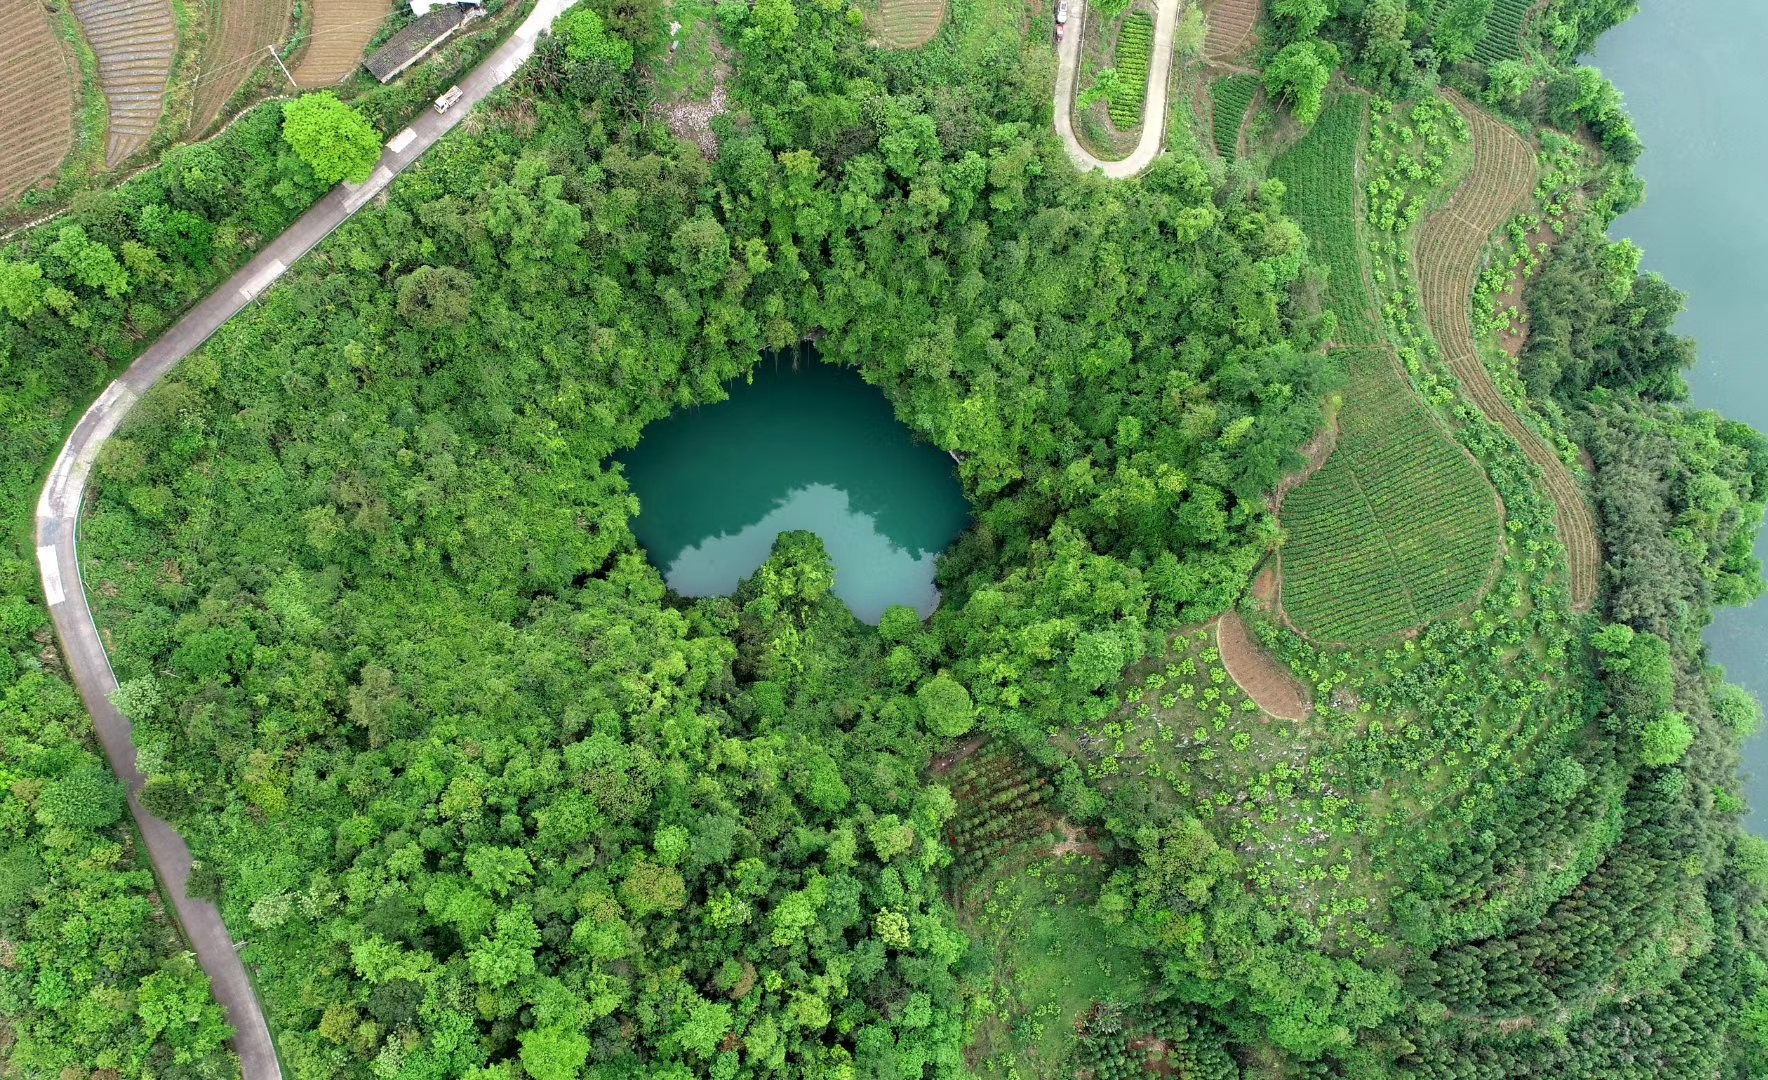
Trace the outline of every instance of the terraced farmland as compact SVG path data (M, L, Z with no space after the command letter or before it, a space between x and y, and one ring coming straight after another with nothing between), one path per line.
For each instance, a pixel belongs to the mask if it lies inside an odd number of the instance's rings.
M1239 132L1244 123L1246 113L1261 84L1258 76L1250 74L1235 74L1213 81L1210 85L1214 142L1218 153L1228 160L1233 160L1237 153Z
M931 40L938 31L945 14L945 0L879 0L879 36L886 46L892 48L916 48Z
M226 103L260 64L271 62L265 50L277 42L287 24L291 8L290 0L216 0L211 7L208 47L205 51L195 91L191 129L199 132L214 121Z
M1120 78L1123 89L1121 96L1113 95L1108 105L1113 126L1122 132L1136 127L1141 123L1143 107L1147 94L1148 73L1153 35L1153 19L1146 14L1135 13L1128 16L1120 29L1113 51L1113 64Z
M54 173L73 145L73 86L67 56L50 27L46 12L37 0L0 0L0 139L0 203L10 202L30 185Z
M1521 33L1533 0L1496 0L1487 19L1487 34L1474 49L1474 58L1485 64L1522 57Z
M1253 33L1261 14L1261 0L1220 0L1206 12L1208 31L1203 52L1209 59L1221 61L1235 58L1251 44Z
M146 145L161 115L167 82L177 45L177 34L168 0L73 0L72 6L96 58L100 84L108 102L109 124L106 165L113 168Z
M308 43L292 73L297 84L304 89L334 85L349 76L362 61L369 41L392 10L392 0L314 0L312 26Z
M1477 598L1486 585L1499 550L1500 515L1496 495L1471 457L1441 428L1400 373L1389 350L1382 348L1340 350L1351 378L1340 415L1340 438L1325 466L1286 498L1280 515L1289 539L1282 551L1281 606L1293 626L1318 642L1358 644L1390 636L1452 612Z
M1272 165L1271 174L1287 186L1286 207L1310 239L1316 258L1328 265L1327 305L1339 318L1338 343L1350 345L1372 345L1382 341L1365 271L1362 245L1357 234L1359 187L1357 169L1368 101L1362 94L1344 93L1331 103L1306 137Z
M1445 359L1460 382L1463 393L1514 437L1525 454L1541 469L1542 478L1555 507L1555 524L1567 551L1572 601L1579 610L1588 610L1594 603L1601 560L1593 516L1574 476L1552 448L1516 415L1485 369L1472 334L1471 301L1479 267L1479 256L1489 236L1509 220L1517 207L1534 189L1536 158L1530 147L1513 131L1457 95L1449 98L1467 120L1474 154L1474 168L1447 205L1425 221L1418 234L1415 262L1427 320Z

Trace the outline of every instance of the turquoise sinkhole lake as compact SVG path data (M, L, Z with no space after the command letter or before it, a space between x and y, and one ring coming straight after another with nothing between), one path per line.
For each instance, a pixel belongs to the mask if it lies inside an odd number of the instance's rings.
M679 412L646 427L639 445L619 459L642 510L631 522L634 534L674 591L689 597L729 594L766 560L781 531L808 530L820 536L836 568L835 594L864 622L875 624L889 605L909 605L925 617L938 605L934 562L968 524L970 512L951 456L917 437L897 419L887 398L853 371L823 363L808 350L764 357L749 382L733 382L726 402Z

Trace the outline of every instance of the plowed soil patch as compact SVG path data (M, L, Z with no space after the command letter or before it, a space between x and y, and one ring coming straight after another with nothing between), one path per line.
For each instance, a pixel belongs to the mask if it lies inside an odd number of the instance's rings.
M1277 659L1252 638L1240 617L1233 611L1219 618L1216 627L1217 642L1223 665L1236 684L1265 712L1277 718L1300 721L1311 712L1311 700L1304 687Z
M1534 190L1535 155L1519 135L1455 94L1448 95L1468 122L1475 161L1471 172L1448 204L1431 216L1418 231L1416 263L1427 319L1448 364L1461 384L1464 394L1511 434L1528 458L1541 468L1543 483L1555 506L1555 525L1568 552L1570 594L1575 608L1588 611L1594 603L1601 560L1594 517L1574 477L1551 446L1523 422L1500 393L1483 364L1472 334L1471 301L1481 251L1489 238Z
M291 0L220 0L211 6L210 46L205 52L195 94L191 129L199 132L214 121L226 103L259 65L270 61L267 49L279 39L290 15Z
M945 15L946 6L943 0L879 0L879 38L886 46L892 48L916 48L931 40L938 30Z
M73 87L67 55L51 30L48 15L37 0L0 0L0 203L8 203L30 185L53 174L73 146Z
M166 86L177 44L176 28L168 0L73 0L72 6L96 58L100 83L108 103L109 129L106 163L111 169L147 145L162 112Z
M1205 12L1208 29L1204 51L1206 56L1213 60L1227 60L1236 57L1248 47L1253 37L1253 31L1261 15L1261 0L1219 0Z
M333 85L349 76L362 61L369 41L392 10L391 0L314 0L311 36L298 65L292 70L297 84L305 89Z

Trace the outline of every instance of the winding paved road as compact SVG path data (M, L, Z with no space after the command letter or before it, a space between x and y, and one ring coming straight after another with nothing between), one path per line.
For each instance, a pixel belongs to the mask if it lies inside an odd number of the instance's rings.
M76 550L77 527L91 468L105 443L139 398L229 319L269 287L294 263L368 202L466 116L474 105L512 76L534 51L536 40L574 0L542 0L505 43L461 81L462 98L446 115L427 109L412 125L392 138L367 183L334 188L209 297L189 312L114 380L80 419L49 474L36 513L36 549L44 593L68 670L93 719L101 745L116 775L127 787L129 805L164 890L231 1026L244 1080L281 1080L282 1075L268 1025L232 939L214 904L187 896L184 888L193 863L186 843L174 829L145 810L137 798L145 779L138 770L130 723L108 700L117 684L87 602Z
M1122 160L1108 161L1093 156L1080 143L1073 129L1073 110L1085 16L1085 0L1072 0L1068 32L1058 47L1058 64L1054 100L1054 120L1057 133L1063 140L1071 160L1083 172L1097 169L1110 178L1123 179L1135 176L1150 166L1163 150L1174 33L1181 6L1180 0L1158 0L1140 140L1132 153Z

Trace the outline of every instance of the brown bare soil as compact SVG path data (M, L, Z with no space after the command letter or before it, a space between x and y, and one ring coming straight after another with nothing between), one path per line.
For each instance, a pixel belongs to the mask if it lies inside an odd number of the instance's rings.
M298 64L292 70L296 83L303 89L334 85L349 76L362 61L368 43L392 10L392 0L314 0L311 35Z
M1274 610L1279 594L1278 571L1274 561L1265 565L1256 576L1250 588L1250 594L1263 610Z
M190 130L198 133L212 124L226 103L260 65L272 62L266 50L279 40L290 16L292 0L219 0L210 7L209 49L205 50L195 90Z
M162 112L167 82L177 45L176 28L168 0L73 0L72 8L96 57L99 79L108 104L110 129L105 164L112 169L147 145Z
M980 734L970 739L953 752L935 760L930 766L930 771L936 775L944 775L959 763L972 755L988 741L988 736Z
M1529 336L1528 308L1522 299L1527 280L1523 275L1523 269L1520 265L1512 276L1505 289L1495 300L1496 308L1514 307L1522 312L1522 319L1516 327L1499 335L1498 343L1505 353L1514 360L1519 356ZM1540 243L1554 244L1558 239L1547 222L1543 221L1527 238L1526 242L1530 251Z
M1276 718L1297 721L1305 719L1311 713L1311 698L1302 685L1278 660L1253 639L1237 613L1229 612L1216 621L1216 638L1223 665L1232 679L1265 712Z
M694 143L709 161L718 158L718 141L710 125L713 120L727 111L726 81L732 70L729 51L714 40L710 47L715 59L712 70L713 88L705 101L658 102L652 107L663 116L668 127L677 138Z
M945 16L946 6L944 0L880 0L878 24L879 38L884 47L901 49L917 48L925 44L935 36Z
M1091 858L1102 857L1102 850L1092 841L1090 831L1082 827L1074 825L1061 818L1055 818L1052 823L1053 828L1063 836L1062 840L1048 848L1048 856L1059 857L1069 854L1078 854Z
M1208 31L1204 48L1204 55L1212 60L1230 60L1244 51L1252 42L1254 29L1261 15L1261 0L1218 0L1206 12Z
M1567 550L1572 602L1577 610L1589 610L1594 603L1601 560L1593 515L1574 477L1552 448L1520 419L1500 393L1483 365L1472 335L1470 304L1480 253L1488 239L1532 192L1535 176L1535 155L1520 136L1453 92L1448 97L1468 121L1474 155L1473 169L1448 204L1431 216L1419 230L1415 260L1428 323L1465 394L1516 440L1526 456L1541 469L1545 486L1555 506L1555 525Z
M0 203L7 203L35 182L52 176L73 146L73 86L70 61L62 45L52 31L47 13L37 0L0 0Z

